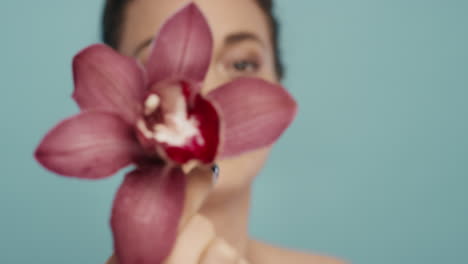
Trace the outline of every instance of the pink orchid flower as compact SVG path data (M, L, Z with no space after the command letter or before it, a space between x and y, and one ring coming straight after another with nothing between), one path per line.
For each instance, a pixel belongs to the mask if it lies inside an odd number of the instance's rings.
M212 164L215 160L236 156L274 143L294 119L297 108L295 101L283 87L255 78L239 78L221 86L204 96L200 91L211 60L213 41L210 29L204 17L196 5L192 3L180 10L163 25L153 43L151 54L145 67L141 67L136 60L119 54L109 47L99 44L88 47L75 56L73 63L75 87L73 96L82 112L61 122L46 135L36 151L36 159L46 168L61 175L88 179L99 179L107 177L132 163L137 167L126 176L116 195L112 211L111 224L114 237L115 252L121 264L133 264L160 263L168 256L175 241L177 229L183 206L185 187L185 176L180 166L195 160L202 164Z

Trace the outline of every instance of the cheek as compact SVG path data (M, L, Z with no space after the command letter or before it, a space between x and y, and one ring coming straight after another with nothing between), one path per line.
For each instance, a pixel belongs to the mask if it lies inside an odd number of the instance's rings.
M216 63L211 63L209 70L205 78L201 92L204 95L208 94L209 92L226 83L230 80L224 78L218 74L217 73L216 66L217 68Z

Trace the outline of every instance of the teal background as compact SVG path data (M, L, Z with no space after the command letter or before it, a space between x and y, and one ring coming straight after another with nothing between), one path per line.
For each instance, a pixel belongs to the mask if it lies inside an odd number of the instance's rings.
M287 246L338 256L356 263L405 264L468 263L468 127L467 123L468 107L468 0L355 0L282 0L277 3L283 26L283 49L288 72L285 82L302 106L299 117L277 146L268 165L256 183L252 214L251 233L257 237ZM78 111L70 97L72 89L70 58L83 47L97 41L101 1L91 0L69 1L16 1L2 1L0 12L1 55L0 66L0 161L2 172L0 187L0 264L32 263L103 263L111 252L111 235L107 224L112 198L121 176L98 182L71 180L52 175L37 165L32 158L33 149L47 130L59 120Z

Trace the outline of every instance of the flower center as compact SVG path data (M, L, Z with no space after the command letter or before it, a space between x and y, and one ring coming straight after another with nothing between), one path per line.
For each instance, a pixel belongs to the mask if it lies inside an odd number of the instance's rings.
M168 157L168 150L176 148L182 149L186 152L194 152L198 148L205 146L205 141L200 131L200 122L196 115L190 115L190 107L187 94L184 90L184 85L176 84L172 84L155 90L150 92L144 101L144 115L137 123L137 129L139 133L140 142L150 151L154 151L162 157Z

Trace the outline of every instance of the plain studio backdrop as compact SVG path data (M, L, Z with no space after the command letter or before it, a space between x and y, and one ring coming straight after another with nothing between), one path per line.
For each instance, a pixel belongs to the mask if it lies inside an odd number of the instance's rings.
M285 84L299 100L301 114L277 145L268 164L255 184L250 231L256 237L286 246L338 256L356 263L383 264L405 263L410 264L468 263L468 102L468 0L279 0L277 8L282 24L282 48L287 68ZM123 174L98 182L73 180L56 176L44 170L32 158L33 150L46 131L62 119L79 111L70 97L72 90L71 57L85 46L97 42L102 1L92 0L68 1L49 0L37 1L2 1L0 9L1 58L0 63L0 162L2 173L0 184L0 264L50 263L103 263L113 250L108 222L112 199Z

